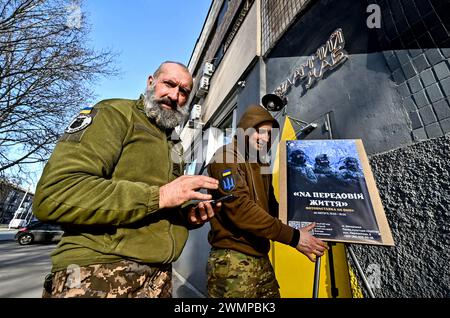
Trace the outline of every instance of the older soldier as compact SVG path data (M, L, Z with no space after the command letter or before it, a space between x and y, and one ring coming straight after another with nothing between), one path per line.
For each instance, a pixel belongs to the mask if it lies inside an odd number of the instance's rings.
M209 175L221 181L218 189L210 192L219 197L232 193L236 198L231 201L224 202L221 210L216 212L215 216L211 221L211 230L208 238L212 247L207 265L208 279L208 297L280 298L279 288L274 271L267 255L270 247L269 240L273 240L292 246L305 255L313 262L316 256L322 256L327 245L307 232L315 227L315 223L298 230L282 223L278 218L278 205L273 192L271 174L261 174L261 168L269 166L264 161L264 153L270 144L272 128L279 128L278 123L267 110L258 105L250 105L239 122L236 136L232 143L219 149L208 167ZM244 145L240 144L239 140L244 140Z
M170 137L173 129L182 122L188 111L183 107L188 100L193 81L188 69L181 63L168 61L163 63L148 80L147 93L138 100L113 99L101 101L92 108L85 108L68 127L56 147L45 169L37 187L33 208L36 216L43 221L60 223L66 233L52 255L52 274L46 278L44 297L171 297L171 263L178 258L186 242L189 228L201 225L215 214L210 203L201 203L184 211L179 206L190 200L210 200L212 195L197 192L201 188L216 189L219 181L205 176L182 176L182 162L174 162Z

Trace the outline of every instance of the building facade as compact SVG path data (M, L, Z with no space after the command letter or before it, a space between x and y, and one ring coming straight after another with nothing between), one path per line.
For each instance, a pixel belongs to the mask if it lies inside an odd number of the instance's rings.
M0 224L8 224L14 217L14 215L16 219L24 219L31 220L32 216L31 210L32 202L34 194L28 191L6 181L0 179Z
M377 281L371 286L376 297L450 297L450 272L447 265L450 259L450 178L450 135L450 2L445 0L360 0L356 1L298 0L214 0L188 66L195 78L190 104L195 113L183 129L181 136L188 160L187 172L200 174L216 149L230 140L238 120L248 105L261 102L262 96L272 92L286 101L284 107L274 115L282 125L286 116L293 119L297 139L362 139L372 168L396 246L392 247L354 246L354 251L367 276ZM205 226L191 233L185 250L174 269L199 296L206 295L206 260L210 249L206 237L209 227ZM314 124L315 130L304 130L310 124ZM367 291L362 285L362 293L367 296Z

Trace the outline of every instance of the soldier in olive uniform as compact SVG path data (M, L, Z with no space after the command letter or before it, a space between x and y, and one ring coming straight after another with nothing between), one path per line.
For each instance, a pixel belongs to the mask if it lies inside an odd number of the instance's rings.
M113 99L101 101L93 107L83 109L79 115L68 127L56 146L38 184L33 206L34 214L43 221L60 223L66 232L52 255L52 274L46 278L44 297L171 297L171 263L178 258L187 240L189 228L202 225L214 215L214 210L210 203L201 203L197 206L184 210L179 207L189 200L210 200L212 195L200 193L198 188L216 189L219 181L205 176L181 176L183 169L181 161L174 161L175 155L170 137L173 129L183 121L188 111L183 107L188 100L193 81L188 69L181 63L168 61L163 63L148 80L146 94L138 100Z

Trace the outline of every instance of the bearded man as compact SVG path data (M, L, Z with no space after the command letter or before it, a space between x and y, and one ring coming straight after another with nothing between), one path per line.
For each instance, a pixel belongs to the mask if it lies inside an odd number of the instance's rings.
M182 176L183 169L181 161L173 160L171 134L174 128L183 122L189 112L185 106L192 88L193 80L186 66L178 62L166 61L148 78L146 94L138 100L112 99L104 100L91 107L84 108L65 130L45 168L37 186L33 207L34 213L41 221L60 224L66 233L51 255L53 272L45 278L43 297L171 297L171 263L178 258L186 242L189 229L200 226L213 217L216 208L205 202L199 203L196 207L180 208L188 200L211 200L211 195L198 192L201 188L211 190L218 189L218 180L204 176Z

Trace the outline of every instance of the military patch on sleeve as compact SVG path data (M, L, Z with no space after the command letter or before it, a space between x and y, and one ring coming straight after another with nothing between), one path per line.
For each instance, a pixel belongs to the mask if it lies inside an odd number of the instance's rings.
M232 191L235 187L235 182L234 177L231 171L231 169L227 169L222 172L222 178L220 182L221 186L224 191L228 192Z
M80 112L80 114L82 114L86 115L91 113L93 108L93 106L87 106L89 107L84 107Z
M65 133L71 134L80 131L84 129L90 125L92 121L92 117L88 114L82 114L80 113L69 125L65 130Z

